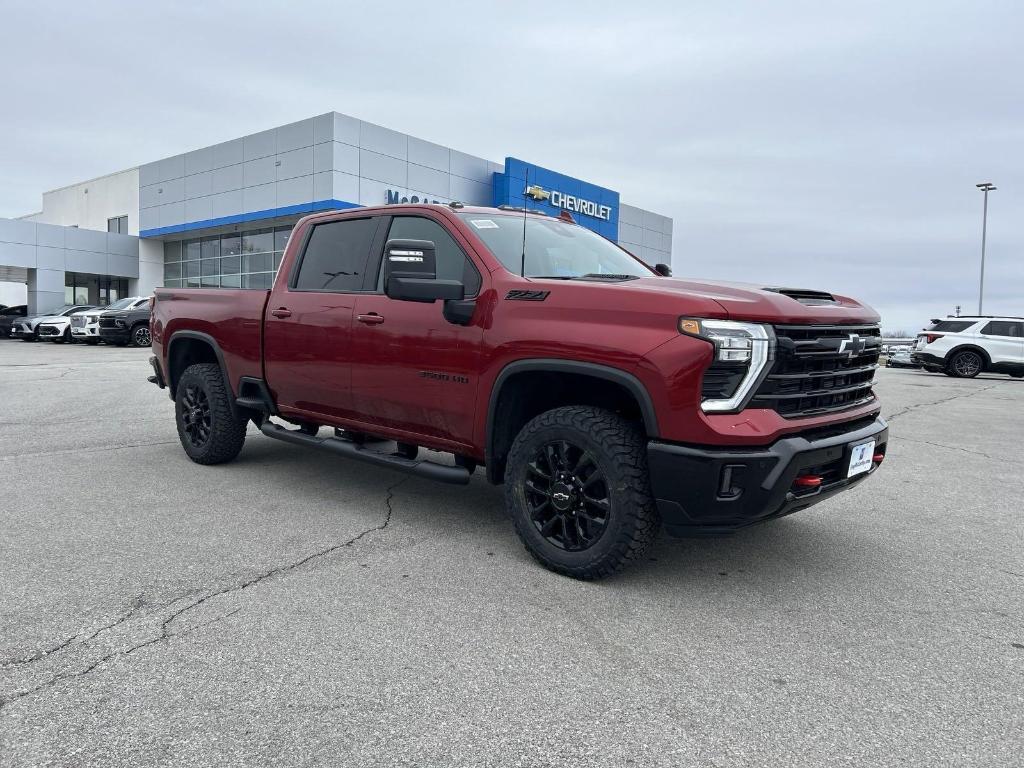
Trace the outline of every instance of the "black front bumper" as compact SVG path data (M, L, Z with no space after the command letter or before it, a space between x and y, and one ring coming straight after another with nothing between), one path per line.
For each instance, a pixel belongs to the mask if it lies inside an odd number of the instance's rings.
M867 423L859 422L843 432L840 424L834 432L822 431L780 439L769 447L743 450L687 446L653 441L648 443L648 460L652 487L666 532L678 536L729 533L755 523L783 516L811 506L855 485L878 469L877 462L866 472L847 479L846 474L853 446L875 439L875 454L886 452L888 429L884 420L877 418ZM820 487L804 490L793 485L797 476L810 474L824 479Z
M129 328L117 328L99 327L99 337L104 341L110 343L128 343L131 339L131 333Z

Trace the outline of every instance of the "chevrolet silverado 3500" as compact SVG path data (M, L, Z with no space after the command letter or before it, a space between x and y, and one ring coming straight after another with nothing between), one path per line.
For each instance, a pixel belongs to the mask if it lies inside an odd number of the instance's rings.
M801 510L851 487L875 472L885 455L888 431L872 388L880 350L879 315L851 298L817 291L673 279L570 219L508 209L450 205L395 205L312 214L295 225L272 290L157 289L151 319L153 382L170 391L183 450L198 464L232 461L242 449L249 421L270 437L445 482L465 485L479 466L490 483L503 484L507 510L527 550L545 567L576 578L600 578L638 558L662 526L672 535L725 533ZM423 448L452 455L448 460L421 457Z

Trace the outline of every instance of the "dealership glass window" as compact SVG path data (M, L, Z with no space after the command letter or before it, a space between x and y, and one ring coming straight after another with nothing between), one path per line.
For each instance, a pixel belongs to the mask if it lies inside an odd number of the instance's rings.
M65 272L65 303L74 304L105 306L128 295L128 279L101 275Z
M222 237L221 242L221 254L227 256L233 256L241 254L241 234L227 234Z
M273 252L274 248L274 235L272 229L261 229L243 233L242 240L242 253L254 253Z
M128 219L127 215L123 215L116 217L108 218L108 232L126 234L128 233Z
M220 273L223 275L230 275L239 274L241 271L241 257L236 255L237 256L230 256L222 257L220 261Z
M274 251L283 251L285 248L292 229L291 225L286 227L279 227L275 228L274 245Z
M283 226L274 228L264 228L164 243L164 287L192 287L263 288L271 285L282 260L283 251L292 227Z
M219 236L203 238L201 242L201 255L202 259L219 258L221 251L221 240Z

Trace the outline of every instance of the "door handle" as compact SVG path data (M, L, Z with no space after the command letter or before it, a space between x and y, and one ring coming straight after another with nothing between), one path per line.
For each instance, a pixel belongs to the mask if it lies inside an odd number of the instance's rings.
M292 314L290 310L286 308L280 308L271 310L270 314L277 318L286 318L291 316Z
M372 325L380 324L384 322L384 317L374 312L357 315L357 320L362 323Z

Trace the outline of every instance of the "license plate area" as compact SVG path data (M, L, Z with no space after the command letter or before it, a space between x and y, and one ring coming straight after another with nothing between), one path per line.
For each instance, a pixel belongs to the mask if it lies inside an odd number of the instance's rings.
M869 471L873 464L874 450L876 443L875 439L867 442L861 443L851 446L850 453L850 458L847 470L847 478L851 478Z

